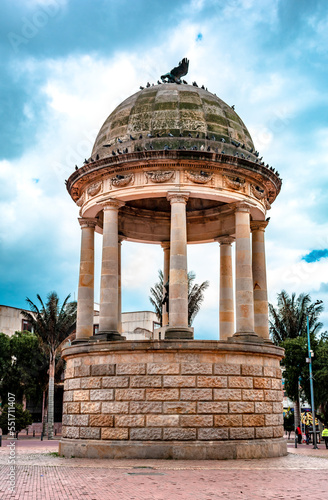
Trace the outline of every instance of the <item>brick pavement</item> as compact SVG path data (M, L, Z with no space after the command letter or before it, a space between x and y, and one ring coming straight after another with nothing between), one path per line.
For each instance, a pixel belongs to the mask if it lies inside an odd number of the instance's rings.
M25 500L79 499L94 500L187 500L191 499L202 500L224 499L235 500L258 500L277 499L300 500L304 498L311 500L326 500L328 496L328 452L323 445L319 445L319 450L313 450L311 446L301 445L296 449L289 443L289 453L287 457L258 460L222 461L104 460L98 460L56 457L54 453L58 448L58 441L18 441L17 448L16 490L14 494L8 492L8 449L4 445L0 450L0 498L4 500L14 499Z

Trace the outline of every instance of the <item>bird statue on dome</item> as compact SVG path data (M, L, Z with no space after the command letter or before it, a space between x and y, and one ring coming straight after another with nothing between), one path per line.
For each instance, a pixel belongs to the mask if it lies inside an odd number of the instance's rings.
M180 61L178 66L173 68L171 71L161 76L161 80L165 83L174 83L181 84L181 77L184 76L188 73L189 64L189 60L187 58L183 58L182 61Z

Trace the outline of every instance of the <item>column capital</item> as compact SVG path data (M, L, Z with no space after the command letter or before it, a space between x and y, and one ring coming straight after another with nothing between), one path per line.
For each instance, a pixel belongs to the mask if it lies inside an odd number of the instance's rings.
M169 191L167 194L167 200L170 201L171 205L173 203L182 203L186 204L189 198L190 194L189 192L179 191Z
M243 201L236 203L235 210L235 212L243 212L250 213L250 209L252 208L252 205L244 201Z
M164 242L161 242L161 246L164 250L166 249L170 249L170 242L168 241Z
M252 232L255 231L262 231L264 232L269 222L270 221L251 221L250 223L250 227Z
M81 227L82 228L87 227L91 227L95 228L97 224L97 219L93 218L78 218L79 223Z
M106 198L102 198L97 204L101 205L103 208L103 210L110 210L114 209L117 210L126 204L122 201L111 197L104 197Z
M231 236L227 235L223 235L225 236L222 236L215 238L215 241L219 243L221 245L231 245L235 240L235 238Z

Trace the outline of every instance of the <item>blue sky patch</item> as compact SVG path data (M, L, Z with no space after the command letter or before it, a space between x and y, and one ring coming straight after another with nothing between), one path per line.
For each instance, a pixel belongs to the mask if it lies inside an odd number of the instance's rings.
M328 256L328 249L323 249L325 250L313 250L308 254L306 256L302 257L302 260L304 260L309 263L316 262L323 258L327 258Z

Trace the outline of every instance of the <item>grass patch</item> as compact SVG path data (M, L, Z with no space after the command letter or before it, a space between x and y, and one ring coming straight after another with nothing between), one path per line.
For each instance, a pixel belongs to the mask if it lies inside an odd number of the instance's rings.
M60 457L59 453L57 452L49 452L48 455L51 456L56 457Z

